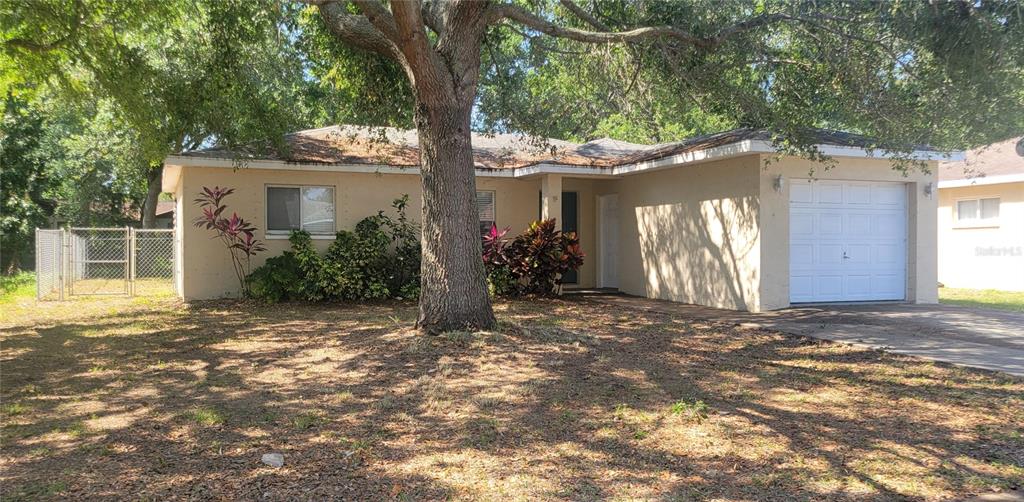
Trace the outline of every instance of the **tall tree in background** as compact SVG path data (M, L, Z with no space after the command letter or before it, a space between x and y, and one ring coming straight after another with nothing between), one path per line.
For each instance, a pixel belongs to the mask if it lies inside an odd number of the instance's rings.
M411 87L421 152L424 247L419 325L428 331L490 327L495 323L486 290L476 227L474 172L470 136L472 109L477 102L483 47L496 30L514 29L522 41L505 48L539 47L590 52L610 44L623 46L639 57L637 78L662 78L709 113L740 125L771 128L785 147L814 153L807 128L823 124L853 128L885 140L877 146L899 154L924 141L951 147L998 133L998 123L1020 124L1024 59L1024 14L1016 2L811 2L800 0L658 2L591 1L586 7L570 0L517 3L470 1L305 0L316 6L327 28L339 41L393 60L402 67ZM503 110L498 99L490 114L514 118L506 126L528 130L538 124L518 122L523 99ZM496 66L493 71L537 72L545 60L516 57L504 69ZM508 95L497 77L495 95Z
M265 148L279 143L282 135L304 123L301 93L304 87L302 61L294 52L289 38L295 11L274 1L226 0L207 1L95 0L40 0L29 3L8 0L0 2L0 25L4 50L0 65L0 86L4 90L49 85L69 100L113 102L116 119L139 136L138 171L146 178L147 193L141 209L143 227L152 227L159 195L163 160L170 153L190 150L213 143L229 147Z

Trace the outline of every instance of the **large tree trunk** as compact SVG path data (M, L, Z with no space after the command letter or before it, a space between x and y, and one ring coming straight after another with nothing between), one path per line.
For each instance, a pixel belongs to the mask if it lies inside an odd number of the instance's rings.
M421 154L423 204L422 214L423 245L418 327L430 333L467 329L489 329L496 325L488 293L481 251L470 128L470 105L431 107L417 103L416 118Z
M148 229L155 228L156 224L156 211L161 191L163 165L159 164L151 167L147 175L147 194L142 206L142 227Z

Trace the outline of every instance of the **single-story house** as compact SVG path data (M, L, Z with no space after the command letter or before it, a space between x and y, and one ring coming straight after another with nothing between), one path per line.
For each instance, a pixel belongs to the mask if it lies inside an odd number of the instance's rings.
M939 197L938 233L939 281L947 287L1024 291L1024 155L1024 137L1017 137L967 152L963 161L940 163L938 191Z
M779 156L765 131L740 129L675 143L641 145L606 139L579 144L556 140L539 141L513 134L475 135L473 139L478 204L483 228L493 223L519 233L537 218L555 218L563 229L577 231L587 261L566 287L613 288L634 295L731 309L762 311L807 302L883 301L937 302L935 176L941 153L923 148L912 153L931 170L903 173L893 169L890 161L864 138L845 133L818 131L819 150L838 161L831 169L800 157ZM177 291L187 300L237 295L237 287L226 251L208 232L190 225L200 210L191 202L203 186L231 187L237 191L226 200L230 210L253 222L269 245L257 263L288 248L287 236L291 228L305 228L325 249L337 230L353 228L358 220L390 207L391 200L408 193L414 208L421 204L416 131L338 126L289 134L287 154L248 159L240 168L226 151L209 150L170 156L165 163L163 188L177 200L176 234L178 250Z

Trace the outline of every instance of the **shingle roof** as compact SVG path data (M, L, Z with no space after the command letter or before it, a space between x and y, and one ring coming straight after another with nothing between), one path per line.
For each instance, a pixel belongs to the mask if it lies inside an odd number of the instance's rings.
M583 167L611 167L652 160L693 151L731 144L746 140L771 140L770 134L763 130L742 128L719 133L696 137L682 141L652 145L644 145L604 138L581 144L561 140L540 138L519 134L489 134L473 133L472 140L475 162L478 168L499 169L512 169L543 163ZM294 132L285 137L290 150L284 155L273 154L257 156L260 158L298 163L333 164L371 164L410 167L420 165L417 131L383 127L346 126L342 125ZM876 148L878 144L869 138L849 133L824 130L812 130L811 138L816 144ZM187 156L224 158L231 157L231 153L220 149L209 149L181 154Z
M1023 140L1024 135L974 149L966 152L964 161L948 162L940 162L939 169L939 181L946 181L978 178L1014 174L1024 174L1024 158L1017 153L1016 148L1017 143Z
M165 214L169 214L174 212L177 204L173 201L158 201L156 209L156 216L160 216Z

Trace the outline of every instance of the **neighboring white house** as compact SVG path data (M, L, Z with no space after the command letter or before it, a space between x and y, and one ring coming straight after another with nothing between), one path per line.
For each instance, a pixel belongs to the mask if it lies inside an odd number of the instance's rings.
M939 280L946 287L1024 291L1024 158L1018 152L1021 136L967 152L965 161L940 163L939 178L938 238Z

